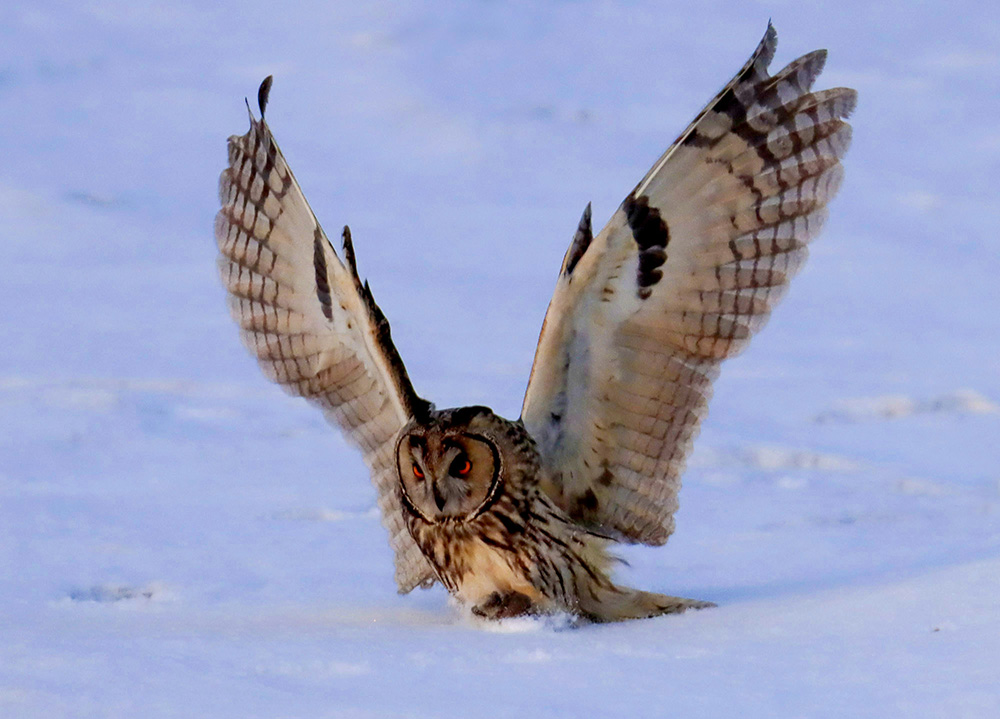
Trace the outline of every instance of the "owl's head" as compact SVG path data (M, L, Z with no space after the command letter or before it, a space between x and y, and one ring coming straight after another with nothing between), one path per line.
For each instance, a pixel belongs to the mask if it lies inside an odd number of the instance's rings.
M431 412L418 420L412 420L402 431L396 443L397 472L404 506L428 522L469 521L487 510L503 491L511 470L522 452L512 452L512 437L519 435L527 436L520 425L501 418L486 407L475 406Z

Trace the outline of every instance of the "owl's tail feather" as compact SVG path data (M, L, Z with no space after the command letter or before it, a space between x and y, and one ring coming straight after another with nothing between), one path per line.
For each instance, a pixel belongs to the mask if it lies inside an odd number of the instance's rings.
M616 585L611 579L609 570L617 560L608 550L608 542L595 535L587 537L586 549L580 556L580 563L574 567L574 580L572 584L577 588L574 608L569 610L593 622L610 622L653 617L665 614L680 613L690 609L701 609L717 606L709 602L670 596Z
M709 602L671 596L612 585L593 586L591 590L583 592L580 598L580 609L582 614L593 622L608 622L647 618L665 614L680 613L690 609L701 609L717 606Z

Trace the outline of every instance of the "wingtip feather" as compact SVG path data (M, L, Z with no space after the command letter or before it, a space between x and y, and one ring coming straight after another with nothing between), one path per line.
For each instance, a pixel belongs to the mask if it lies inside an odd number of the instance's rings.
M269 93L273 82L273 75L268 75L261 83L258 90L258 106L263 120L265 112L269 97Z

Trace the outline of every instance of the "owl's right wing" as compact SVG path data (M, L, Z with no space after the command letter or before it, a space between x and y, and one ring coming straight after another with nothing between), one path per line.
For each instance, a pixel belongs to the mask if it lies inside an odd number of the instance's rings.
M258 97L262 118L257 121L250 112L250 129L245 135L229 137L229 165L220 176L221 209L216 216L215 233L220 253L219 266L233 318L240 325L242 341L256 357L264 373L291 394L301 396L317 406L362 451L377 492L378 505L395 554L396 580L401 593L433 580L433 571L405 528L398 494L394 455L394 438L411 417L427 408L427 403L416 395L390 336L388 323L375 302L368 286L358 276L349 230L343 229L343 262L319 224L263 118L271 77L262 84Z
M743 349L783 295L825 217L825 206L838 189L851 128L844 120L855 106L855 91L843 87L811 93L810 87L824 65L825 51L809 52L772 77L766 72L776 48L776 34L771 26L749 61L697 117L640 182L596 237L591 234L589 206L566 257L544 322L522 410L522 421L537 443L546 472L545 489L564 510L583 525L625 540L661 545L671 533L684 462L704 414L720 362Z

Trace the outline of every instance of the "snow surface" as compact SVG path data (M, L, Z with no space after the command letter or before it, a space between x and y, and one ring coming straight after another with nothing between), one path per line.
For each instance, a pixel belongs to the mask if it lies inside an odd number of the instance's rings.
M1000 160L1000 12L994 4L970 2L641 2L227 3L15 2L0 5L0 217L4 268L0 304L0 718L25 717L1000 717L1000 251L996 181ZM861 92L846 182L808 265L762 337L724 372L685 480L677 531L666 548L626 548L622 580L635 586L716 601L718 609L622 625L576 628L549 619L483 627L460 615L440 589L396 596L388 548L360 458L313 410L266 383L237 340L216 275L212 223L226 135L246 131L244 99L275 74L268 119L329 234L350 222L362 269L389 319L418 391L443 406L484 402L509 417L517 414L538 331L562 254L589 199L598 225L757 43L770 16L780 33L777 66L819 46L832 52L819 86L852 85Z

